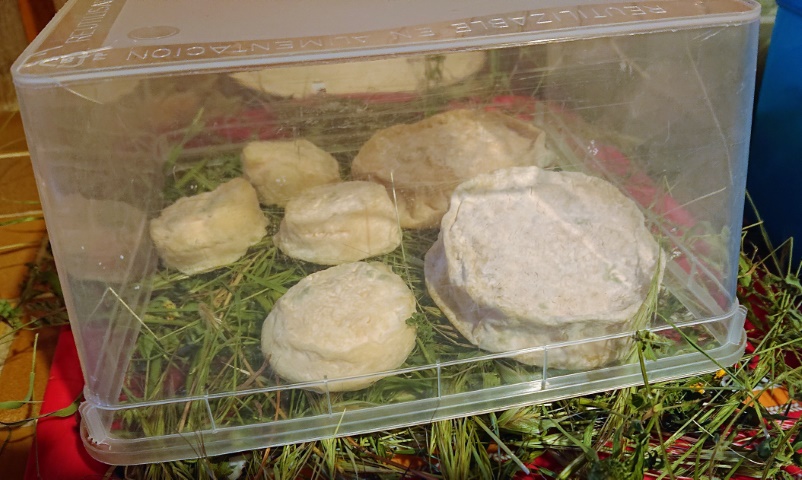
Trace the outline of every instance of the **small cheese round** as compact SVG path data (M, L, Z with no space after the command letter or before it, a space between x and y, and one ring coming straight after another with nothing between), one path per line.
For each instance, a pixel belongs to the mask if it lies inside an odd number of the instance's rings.
M382 263L356 262L337 266L309 275L288 290L276 303L263 324L261 340L262 350L273 370L281 377L291 382L305 382L336 379L382 372L400 367L414 348L417 330L406 322L415 313L416 303L413 293L401 278ZM328 384L328 391L350 391L364 388L380 378L375 377L332 382Z
M243 150L241 157L244 177L255 187L263 204L285 206L289 200L308 188L319 185L340 182L339 165L334 157L307 140L303 139L250 142Z
M244 255L249 247L259 242L266 234L266 228L269 222L260 208L256 192L244 178L237 178L220 185L212 191L180 199L163 210L158 218L153 219L150 224L150 234L159 254L166 265L189 275L208 271L232 263Z
M632 319L645 300L659 267L659 246L645 225L643 216L635 203L607 181L576 172L554 172L532 167L518 167L481 175L459 186L453 194L449 211L443 218L439 238L425 257L425 278L430 294L452 323L471 343L495 353L593 338L627 331L632 328ZM626 354L625 341L608 340L549 350L546 361L549 368L590 369L610 364ZM544 360L542 352L515 357L522 362L542 365Z
M245 87L271 95L302 98L322 93L333 95L397 93L423 91L427 88L452 85L479 72L485 65L486 54L480 51L455 53L439 56L420 56L398 57L366 61L319 64L307 66L272 67L262 70L235 73L230 76Z
M288 256L321 265L333 265L361 260L370 257L388 253L396 249L401 243L401 230L398 223L396 209L382 186L371 182L353 181L319 186L308 189L287 203L279 231L273 238L275 244Z
M83 98L99 104L107 104L115 102L134 91L139 85L141 81L140 79L124 77L112 77L114 78L88 83L72 85L70 90Z
M352 163L351 173L354 178L371 180L383 184L397 199L401 226L405 228L427 228L437 226L448 207L450 194L458 184L479 174L506 167L535 165L545 167L553 162L554 156L546 149L544 132L532 125L501 113L466 109L459 109L438 114L413 124L396 125L377 132L361 149Z
M147 225L147 216L144 211L126 202L107 199L87 198L79 194L69 194L52 203L55 212L53 226L58 222L58 228L54 228L52 239L58 257L59 267L71 276L86 280L93 280L109 283L121 283L137 281L149 273L155 263L150 242L143 238L143 226Z

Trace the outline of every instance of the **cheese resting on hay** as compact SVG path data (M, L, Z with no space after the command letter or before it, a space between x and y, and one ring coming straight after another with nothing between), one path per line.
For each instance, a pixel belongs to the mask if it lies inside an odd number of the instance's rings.
M352 181L318 186L306 190L287 203L279 231L274 237L274 242L287 256L322 265L334 265L355 261L391 252L401 244L401 230L399 226L395 207L382 186L371 182Z
M307 189L319 185L341 182L338 162L332 155L305 139L295 140L279 140L251 142L245 146L241 155L243 175L256 189L263 204L285 206L288 201Z
M288 290L276 303L263 324L261 340L262 349L272 369L281 377L292 382L307 382L379 373L400 367L415 347L416 329L406 323L416 309L415 296L403 280L385 265L377 262L356 262L335 266L309 275ZM366 378L331 382L327 387L329 391L349 391L361 389L379 380L378 375Z
M659 265L660 247L644 224L644 217L635 203L607 181L581 173L547 171L533 166L500 170L479 176L460 185L452 195L450 208L443 218L438 239L425 256L426 288L450 321L471 343L491 352L502 352L580 340L624 332L633 328L633 318L645 300ZM561 369L593 369L615 362L627 353L626 340L606 340L549 350L547 360L541 351L515 356L518 361Z
M486 56L485 52L461 52L441 56L417 57L401 57L343 63L324 64L309 66L292 66L279 68L273 67L261 70L235 73L230 75L233 79L245 87L271 95L286 97L303 98L323 93L331 95L361 95L423 92L428 88L437 86L442 87L457 83L479 72L485 65Z
M189 275L208 271L234 262L244 255L249 247L259 242L265 235L269 222L261 210L256 192L246 179L236 178L220 185L212 191L178 199L175 203L163 209L160 216L150 221L150 235L160 256L166 265Z
M397 201L401 226L405 228L427 228L437 226L448 207L450 194L458 184L479 174L507 167L535 165L543 167L550 165L554 159L553 154L546 149L546 134L537 127L501 113L466 109L460 109L437 114L416 123L395 125L377 132L362 147L352 163L351 173L354 178L371 180L383 184Z

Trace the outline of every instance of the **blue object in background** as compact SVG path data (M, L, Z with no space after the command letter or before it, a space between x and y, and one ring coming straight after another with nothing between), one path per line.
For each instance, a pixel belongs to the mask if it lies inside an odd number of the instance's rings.
M747 189L754 201L759 215L763 218L770 240L775 247L790 237L794 237L795 245L792 260L795 266L802 258L802 0L777 0L779 5L759 94L754 120L747 185ZM748 204L745 211L750 212L751 208Z

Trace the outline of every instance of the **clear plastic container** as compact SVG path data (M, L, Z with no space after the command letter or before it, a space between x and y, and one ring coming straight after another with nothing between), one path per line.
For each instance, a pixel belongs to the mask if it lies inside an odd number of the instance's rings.
M345 0L239 0L235 6L207 0L72 0L16 63L13 71L50 236L86 381L82 436L91 455L112 465L157 462L386 429L711 371L739 360L744 348L743 318L735 294L759 22L758 4L739 0L609 1Z

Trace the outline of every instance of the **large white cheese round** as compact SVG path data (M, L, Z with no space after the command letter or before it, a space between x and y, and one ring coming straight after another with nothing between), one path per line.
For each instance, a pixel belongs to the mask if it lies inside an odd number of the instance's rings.
M588 339L628 331L633 318L645 299L659 266L659 246L644 224L644 218L637 205L606 180L574 172L552 172L534 166L501 170L479 176L460 185L453 193L450 208L443 218L438 239L425 257L425 275L429 292L451 322L469 341L486 350L500 352ZM549 350L546 362L550 368L573 369L596 368L618 360L626 351L622 342L608 340ZM525 363L544 364L543 353L516 356Z

